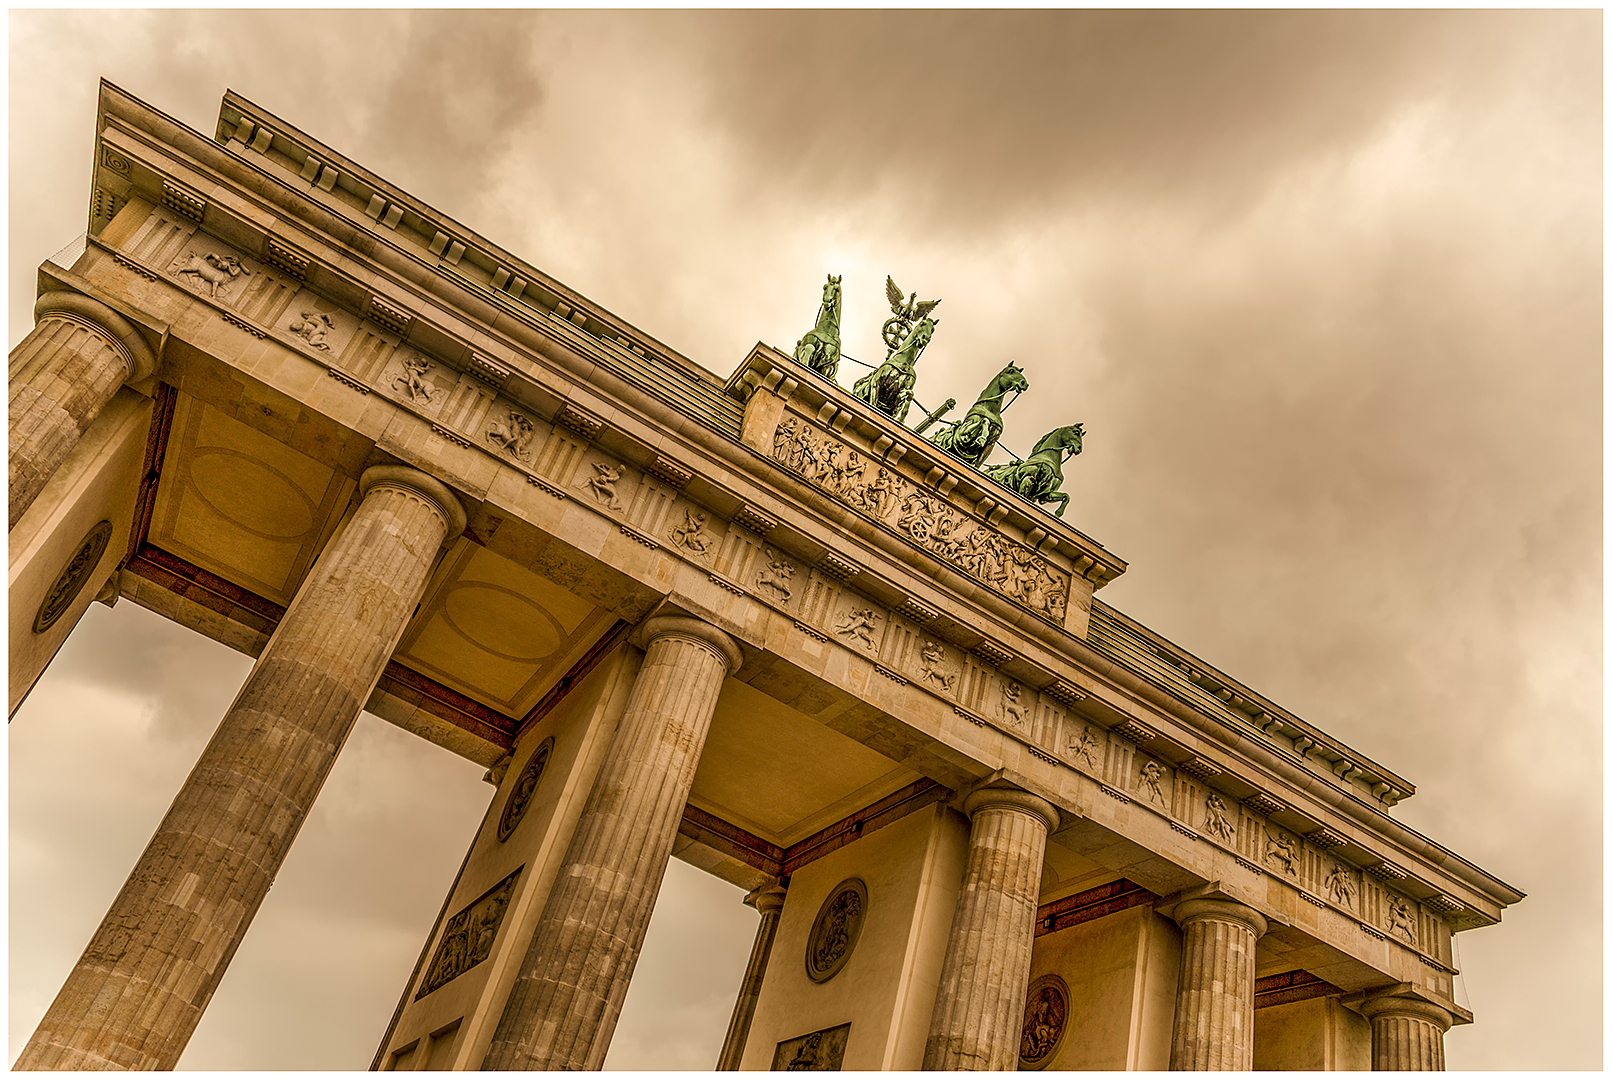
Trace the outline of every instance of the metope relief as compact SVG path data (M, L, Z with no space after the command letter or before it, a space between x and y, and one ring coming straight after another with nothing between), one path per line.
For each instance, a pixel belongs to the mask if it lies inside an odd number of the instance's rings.
M1236 827L1229 815L1227 804L1216 792L1208 792L1205 803L1205 811L1204 830L1225 844L1233 845L1236 835Z
M1265 864L1281 870L1287 876L1297 878L1300 858L1297 846L1292 838L1282 832L1272 833L1268 828L1264 830L1265 843L1264 858Z
M591 475L585 477L579 486L589 491L598 503L617 513L626 511L618 487L624 477L623 469L612 462L591 462Z
M873 607L864 608L853 605L836 620L832 628L835 634L847 643L872 653L877 651L877 644L873 636L882 617Z
M1397 895L1389 893L1387 897L1387 906L1384 927L1389 933L1397 935L1413 946L1417 943L1415 912L1405 900Z
M416 352L401 358L399 362L401 373L396 375L391 381L392 388L398 390L416 405L430 405L438 388L424 377L433 370L433 365L424 357Z
M960 671L947 657L946 650L937 642L926 639L920 652L920 683L930 689L948 693L954 692Z
M682 523L673 525L667 534L667 538L672 540L676 548L702 558L709 554L714 546L715 540L712 534L706 531L707 514L684 506Z
M419 990L413 1000L419 1000L483 961L489 956L503 918L507 910L517 878L524 867L519 867L449 921Z
M867 888L860 879L850 878L837 885L824 902L815 920L807 943L806 966L808 976L816 983L826 982L844 967L856 945L865 918L867 905Z
M1165 776L1165 772L1158 762L1150 760L1143 763L1139 775L1141 790L1148 800L1167 807L1169 803L1162 789L1161 782Z
M1356 886L1354 872L1337 862L1324 880L1324 887L1331 901L1350 910L1354 910Z
M1000 697L997 710L999 718L1010 728L1023 734L1028 734L1031 729L1031 712L1033 707L1031 698L1026 694L1022 685L1014 681L1004 679L1000 685Z
M788 601L793 594L792 582L797 568L788 560L769 547L763 547L761 564L758 568L755 581L756 588L780 603Z
M533 421L515 410L496 409L489 414L485 438L489 444L499 448L516 461L531 464L531 447L536 431Z
M329 335L337 327L330 315L311 308L300 312L291 318L288 328L291 332L313 348L326 352L330 351Z
M847 1022L836 1027L778 1042L770 1071L840 1071L851 1024Z
M210 299L227 299L233 287L241 277L251 275L252 271L244 266L237 256L192 249L186 251L169 270L169 274L197 291L205 290Z
M1084 760L1093 771L1100 773L1102 765L1097 759L1097 754L1103 744L1090 727L1084 727L1078 741L1071 740L1068 745L1068 749L1072 758L1076 760Z
M908 539L1020 603L1052 619L1062 622L1067 608L1070 587L1067 577L1023 544L1011 540L960 511L935 494L917 488L889 467L879 465L830 435L816 430L798 416L786 414L773 435L773 459L877 520L886 523Z

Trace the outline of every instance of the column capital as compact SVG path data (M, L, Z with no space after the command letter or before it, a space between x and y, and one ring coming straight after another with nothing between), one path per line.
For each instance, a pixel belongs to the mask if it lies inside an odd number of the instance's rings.
M1061 819L1058 810L1047 800L1018 788L993 786L980 788L969 794L963 801L963 813L971 819L981 809L1009 809L1042 820L1049 834L1057 828Z
M770 912L781 910L786 898L786 887L782 885L774 885L760 888L752 891L745 896L743 901L746 905L754 907L757 911L764 915Z
M1441 1033L1448 1031L1455 1020L1449 1010L1418 995L1410 984L1397 984L1393 986L1347 995L1340 1000L1342 1004L1370 1020L1382 1016L1394 1016L1418 1019L1436 1026Z
M41 294L35 301L34 316L37 321L53 314L68 317L94 327L111 346L124 356L130 370L123 381L133 383L150 376L156 369L156 356L135 327L106 304L80 293L52 290Z
M709 648L725 661L727 675L733 674L743 662L743 655L737 644L727 633L705 621L686 615L657 615L646 620L638 629L634 636L636 643L646 650L657 639L668 637L679 637L697 642Z
M1263 936L1268 930L1268 923L1264 916L1249 906L1231 900L1211 899L1190 899L1177 904L1167 914L1184 929L1194 921L1218 921L1234 923L1251 931L1256 939Z
M449 487L432 476L412 467L397 465L376 465L365 470L360 479L359 495L362 500L376 486L387 486L399 488L420 496L435 506L446 524L443 546L450 546L463 531L467 522L467 516L462 504Z

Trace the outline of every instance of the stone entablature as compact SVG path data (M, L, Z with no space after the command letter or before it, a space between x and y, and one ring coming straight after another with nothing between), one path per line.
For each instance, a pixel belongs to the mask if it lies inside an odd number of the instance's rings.
M237 196L201 182L196 166L181 180L161 179L162 196L145 225L123 238L115 258L133 273L183 289L239 327L314 359L354 393L379 393L450 441L496 458L551 495L571 498L615 522L625 535L703 569L722 588L787 612L804 634L864 656L883 676L945 700L957 714L1021 742L1046 766L1082 772L1131 799L1153 792L1141 777L1107 776L1115 731L1153 752L1161 794L1193 775L1231 807L1256 805L1264 790L1288 790L1295 779L1242 763L1240 743L1257 734L1221 737L1215 756L1200 754L1200 739L1144 707L1145 722L1120 720L1136 704L1099 674L1112 664L1097 641L1084 651L1043 609L1031 640L974 615L934 621L937 610L957 603L898 593L875 567L828 551L813 555L767 506L751 505L740 488L719 491L699 461L671 461L659 447L634 443L584 391L566 399L541 385L556 374L514 346L466 332L450 338L440 327L471 327L475 317L422 301L411 309L367 291L361 298L330 296L323 286L357 281L334 270L356 260L310 239L299 245L258 231L232 247L210 230L241 233L243 220L218 210ZM787 358L759 348L730 386L767 365L754 387L772 394L792 378L798 386L781 410L826 437L860 432L868 451L889 462L899 441L905 465L932 459L922 476L904 473L905 483L929 485L941 501L969 493L974 526L1014 529L1003 543L1021 543L1050 566L1094 587L1124 565L1037 508L1014 506L1009 492L996 506L981 509L990 483L940 459L915 437L882 430L883 419L789 367ZM1432 846L1391 821L1350 810L1362 778L1310 764L1298 776L1319 779L1336 792L1302 807L1269 807L1290 826L1272 825L1273 835L1306 836L1294 848L1315 879L1297 891L1333 904L1319 850L1349 861L1350 882L1367 866L1442 910L1462 916L1461 885L1396 870L1421 865L1422 857L1396 844L1382 846L1373 838L1382 827ZM641 353L575 330L572 320L543 315L553 341L596 361ZM941 632L950 624L990 629L968 652ZM1191 806L1164 817L1201 837L1210 822ZM1076 751L1087 727L1105 739L1100 768ZM1403 912L1391 927L1373 910L1365 921L1404 937L1415 922ZM899 504L884 516L900 545L915 546L910 527L902 536ZM1227 847L1268 874L1267 852ZM776 424L750 449L771 457ZM184 193L216 198L198 211ZM1067 642L1067 658L1047 652L1050 643ZM683 414L720 431L709 415ZM1279 746L1288 765L1305 758ZM1364 879L1350 896L1365 902ZM695 493L681 489L703 472ZM1076 713L1090 723L1076 733Z

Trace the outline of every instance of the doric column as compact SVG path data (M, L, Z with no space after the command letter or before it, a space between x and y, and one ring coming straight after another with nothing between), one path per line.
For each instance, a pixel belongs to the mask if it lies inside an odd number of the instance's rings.
M156 358L134 327L106 305L81 294L55 291L40 295L35 306L36 327L11 351L9 365L9 529L14 526L123 382L137 382L155 371Z
M963 806L971 821L968 857L948 942L923 1063L924 1070L1014 1070L1017 1064L1046 840L1060 819L1052 804L1025 791L987 787L970 794Z
M759 997L786 892L783 886L773 886L756 890L746 895L743 902L756 908L760 914L760 921L749 962L741 986L725 1041L716 1066L717 1071L733 1071L739 1069L749 1031Z
M655 903L723 681L743 660L737 645L723 631L691 617L663 616L650 619L639 634L646 656L520 968L482 1067L490 1070L601 1069Z
M1265 918L1251 908L1229 900L1193 899L1178 904L1171 914L1184 933L1170 1065L1171 1070L1222 1070L1247 1071L1253 1068L1253 1026L1256 940L1268 930Z
M319 559L78 963L16 1064L17 1069L172 1069L188 1041L424 590L427 576L444 541L463 531L464 511L445 485L411 468L382 466L366 470L361 482L362 501L354 516Z
M1383 994L1360 1001L1355 1008L1370 1021L1372 1028L1372 1070L1377 1071L1445 1071L1443 1036L1452 1024L1451 1014L1433 1003L1411 997Z

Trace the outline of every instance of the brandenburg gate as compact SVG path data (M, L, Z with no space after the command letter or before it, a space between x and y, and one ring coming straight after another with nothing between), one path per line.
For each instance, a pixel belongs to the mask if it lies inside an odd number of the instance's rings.
M760 925L718 1069L1442 1069L1444 1032L1473 1018L1455 998L1452 934L1493 924L1523 895L1393 817L1413 784L1095 598L1127 565L1066 521L1057 482L1081 444L1079 423L1045 435L1027 462L985 466L1007 403L1036 373L1010 364L956 424L908 414L914 365L942 319L890 282L885 364L859 380L839 371L839 279L828 279L816 325L791 352L758 344L725 380L250 102L227 93L211 138L102 83L85 251L70 267L40 266L35 327L10 355L10 709L13 713L92 600L135 602L256 658L254 668L15 1066L28 1069L174 1068L362 709L487 768L495 794L374 1056L375 1069L598 1069L604 1060L670 857L744 887Z

